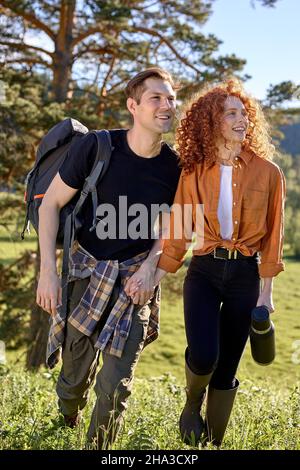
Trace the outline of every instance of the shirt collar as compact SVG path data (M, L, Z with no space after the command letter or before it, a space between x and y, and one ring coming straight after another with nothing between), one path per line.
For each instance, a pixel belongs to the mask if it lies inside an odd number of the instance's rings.
M235 158L243 160L243 161L247 166L251 160L252 159L254 154L252 151L243 149L238 157L235 157ZM207 168L211 167L215 165L215 163L210 163L204 160L204 163Z
M242 150L240 154L240 158L241 158L247 166L249 162L250 162L253 157L253 155L254 155L252 151L250 151Z

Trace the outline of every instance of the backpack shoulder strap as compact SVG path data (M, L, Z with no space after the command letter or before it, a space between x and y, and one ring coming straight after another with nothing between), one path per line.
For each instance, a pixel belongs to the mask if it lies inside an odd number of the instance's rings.
M97 153L94 164L91 174L92 174L96 167L98 162L104 161L104 167L101 173L101 178L103 177L109 165L111 154L113 149L111 137L110 132L104 129L100 131L90 131L96 137L98 145Z
M74 209L74 214L75 232L78 227L78 222L75 218L81 209L89 193L91 193L92 197L93 207L93 223L90 229L91 231L95 229L96 223L97 197L96 185L99 180L102 179L108 168L113 148L109 131L105 130L91 132L94 134L97 140L98 145L97 152L94 164L90 174L86 179L79 199Z

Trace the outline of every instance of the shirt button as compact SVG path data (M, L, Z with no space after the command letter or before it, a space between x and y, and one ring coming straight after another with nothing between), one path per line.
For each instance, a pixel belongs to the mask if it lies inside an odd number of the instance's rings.
M234 207L236 204L236 202L233 202Z
M235 157L235 160L238 161L238 157Z
M234 241L237 239L234 237L231 239Z
M238 223L237 219L236 221L234 221L235 224L239 224Z
M233 183L233 186L236 187L238 185L235 183Z
M236 165L234 165L234 168L238 168L238 166Z

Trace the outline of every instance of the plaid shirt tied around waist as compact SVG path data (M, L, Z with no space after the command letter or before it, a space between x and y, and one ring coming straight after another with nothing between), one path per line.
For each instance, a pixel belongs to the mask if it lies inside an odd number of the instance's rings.
M112 295L117 278L120 276L120 287L118 297L112 308L95 344L95 348L117 357L121 357L131 327L133 311L136 307L125 293L124 288L127 281L139 268L148 255L147 251L121 263L117 260L97 260L77 243L76 250L70 253L69 282L90 277L90 282L76 308L69 314L67 320L60 315L60 310L58 306L56 315L50 317L50 328L47 347L46 364L52 369L59 361L64 338L66 321L87 336L92 334L100 319ZM150 314L148 328L144 347L159 337L160 286L156 286L153 297L149 302Z

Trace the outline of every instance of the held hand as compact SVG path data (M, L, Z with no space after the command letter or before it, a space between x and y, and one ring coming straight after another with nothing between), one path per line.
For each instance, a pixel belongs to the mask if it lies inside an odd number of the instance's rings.
M40 307L51 315L55 315L57 311L56 309L58 305L61 305L62 301L62 292L60 280L56 272L41 272L40 275L36 295L36 302Z
M275 309L274 310L274 306L272 296L272 292L263 290L260 295L258 299L256 307L257 306L262 306L262 305L266 306L269 310L270 313L273 313Z
M151 297L154 291L154 279L155 269L150 264L143 263L140 267L137 272L133 274L127 282L124 289L125 293L131 298L134 304L144 305Z

